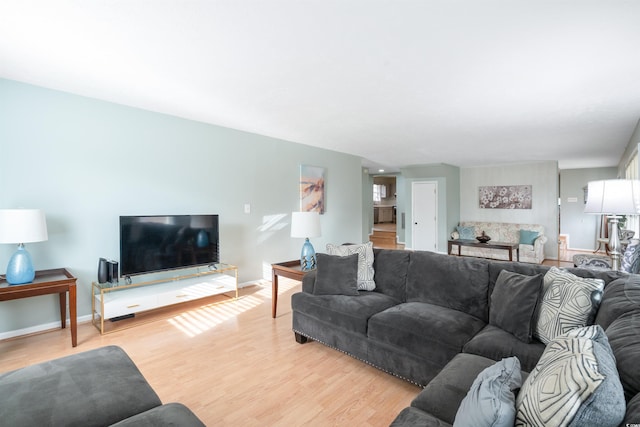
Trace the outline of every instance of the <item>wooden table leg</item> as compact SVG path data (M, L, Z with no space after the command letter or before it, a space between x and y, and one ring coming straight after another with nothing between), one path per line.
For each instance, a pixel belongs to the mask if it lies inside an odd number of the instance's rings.
M278 276L275 272L275 270L272 270L272 318L276 318L277 307L278 289Z
M63 292L59 292L59 307L60 311L61 327L62 329L66 328L66 296L67 292Z
M513 261L512 252L513 254L513 249L511 248L509 248L509 261Z
M77 307L76 302L77 298L76 297L76 285L74 284L69 286L69 305L70 317L71 331L72 347L77 347Z

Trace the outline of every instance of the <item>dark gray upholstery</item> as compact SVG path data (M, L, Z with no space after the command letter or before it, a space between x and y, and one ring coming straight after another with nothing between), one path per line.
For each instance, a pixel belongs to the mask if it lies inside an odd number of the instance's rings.
M497 361L503 358L513 356L517 356L521 363L522 369L528 372L532 370L535 365L544 351L545 345L535 339L530 343L525 343L509 333L493 325L488 325L479 332L464 346L463 351L469 353L480 355Z
M407 302L426 302L466 313L488 322L488 261L481 259L447 256L430 252L422 252L418 251L411 254L407 279Z
M391 427L409 426L422 427L451 427L451 424L445 422L422 410L410 406L402 410L390 426Z
M0 375L0 424L14 427L49 426L104 426L112 424L160 406L161 401L129 357L120 347L108 346L33 365ZM202 425L200 424L181 424L185 425Z
M294 294L291 301L298 309L306 314L319 320L329 322L347 330L366 335L368 322L371 316L386 309L397 305L399 301L389 296L377 292L359 291L357 296L331 295L311 295L303 292Z
M466 313L435 305L418 302L410 302L391 307L371 317L369 324L368 337L373 340L383 342L429 359L443 366L454 356L461 351L465 343L485 326L485 322Z
M145 412L135 415L112 426L113 427L164 427L199 426L204 427L205 425L185 406L179 403L169 403L154 408Z
M293 329L297 334L322 342L387 372L426 387L409 408L402 411L394 422L394 426L409 425L446 426L452 423L458 407L478 373L490 364L510 356L517 356L524 373L532 371L546 347L534 337L527 343L499 327L517 321L518 316L509 317L510 312L520 314L524 311L519 298L509 298L508 291L492 300L492 294L501 271L505 270L529 276L546 273L550 267L538 265L450 256L428 252L376 249L374 253L376 290L369 292L360 291L358 296L331 295L323 296L312 295L316 273L308 273L303 280L302 292L292 295ZM637 396L640 389L640 277L619 272L578 269L567 269L578 277L602 279L605 283L601 306L595 320L605 330L617 361L617 367L629 406L626 420L639 421L633 418L640 410ZM498 326L489 324L492 303L501 315ZM524 338L529 326L508 328ZM531 299L527 298L527 319L531 318Z

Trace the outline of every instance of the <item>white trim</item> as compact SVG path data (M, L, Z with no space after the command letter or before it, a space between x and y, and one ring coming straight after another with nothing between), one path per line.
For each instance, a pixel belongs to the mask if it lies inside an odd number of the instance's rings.
M55 329L60 329L60 321L53 322L37 325L26 328L4 332L0 333L0 340L3 340L20 336L33 334L45 331L49 331ZM85 315L77 318L77 323L83 323L91 321L91 315ZM66 319L66 329L70 331L70 319Z

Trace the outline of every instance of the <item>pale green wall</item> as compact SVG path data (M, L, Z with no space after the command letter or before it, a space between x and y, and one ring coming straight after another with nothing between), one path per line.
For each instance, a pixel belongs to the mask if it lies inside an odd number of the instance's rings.
M397 182L399 190L402 183L404 190L398 196L398 221L401 222L402 214L405 214L405 229L399 231L400 240L406 242L406 247L410 250L412 243L411 229L412 219L411 209L412 203L412 183L422 181L433 181L438 183L438 225L437 248L438 252L446 253L449 234L448 230L456 225L459 221L460 201L459 191L460 187L460 168L444 164L433 164L408 167L401 169L402 180Z
M484 167L462 168L460 175L460 221L484 221L541 224L545 227L545 233L548 238L545 248L545 257L550 258L557 258L558 218L558 167L555 161ZM532 185L532 209L483 209L479 208L478 187L495 185Z
M119 215L213 213L220 214L221 254L224 261L238 265L241 283L270 276L269 263L298 258L302 240L289 238L290 212L299 210L299 164L326 167L326 213L321 217L322 237L311 240L317 250L322 251L327 242L361 241L362 219L362 171L360 158L353 156L261 136L0 79L0 208L30 207L43 209L48 217L49 241L27 245L37 269L68 267L78 276L78 315L90 315L90 283L95 280L98 257L118 258L118 219ZM0 303L0 332L23 330L59 321L56 298L51 295ZM0 271L4 271L14 247L0 244ZM244 203L251 203L251 214L243 214Z
M593 168L560 170L560 196L561 200L560 229L561 234L569 234L568 248L573 249L595 250L597 246L596 241L599 227L600 215L584 214L584 189L589 181L617 178L617 168Z

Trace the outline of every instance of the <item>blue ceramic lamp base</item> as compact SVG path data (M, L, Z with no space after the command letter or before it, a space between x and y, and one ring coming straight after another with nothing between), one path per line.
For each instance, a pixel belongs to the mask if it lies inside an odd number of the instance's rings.
M35 277L35 272L29 252L25 249L23 244L19 244L18 249L12 256L7 266L6 277L7 282L11 285L18 285L32 282Z
M316 268L316 256L315 251L313 247L308 238L306 238L304 243L302 247L301 256L300 261L301 259L301 267L302 271L307 271L312 270Z

